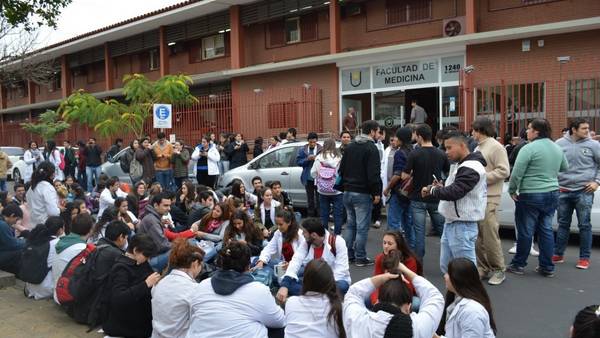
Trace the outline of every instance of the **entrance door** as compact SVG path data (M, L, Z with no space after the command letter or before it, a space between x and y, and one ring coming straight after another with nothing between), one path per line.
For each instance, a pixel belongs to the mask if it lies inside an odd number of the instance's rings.
M382 126L386 129L387 136L395 133L396 129L403 126L406 115L405 104L405 91L387 91L385 92L380 92L374 93L375 110L374 119Z
M359 127L363 121L372 120L371 113L371 93L366 93L364 94L344 95L342 98L342 113L341 120L343 120L347 113L350 109L354 109L356 116L357 127ZM342 123L342 130L346 129Z
M407 90L405 92L405 112L406 110L405 118L407 123L409 123L411 114L412 106L411 104L414 99L417 104L423 108L427 114L426 124L429 124L433 131L433 136L439 128L439 87L434 87L432 88L426 88Z

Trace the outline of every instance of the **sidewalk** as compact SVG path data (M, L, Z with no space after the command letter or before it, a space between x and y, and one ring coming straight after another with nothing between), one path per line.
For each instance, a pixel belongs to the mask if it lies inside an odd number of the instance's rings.
M6 338L28 338L32 337L39 338L70 338L87 337L91 338L104 337L94 331L87 334L87 327L76 323L50 299L46 300L36 300L24 298L23 289L23 284L19 282L14 286L0 289L0 326L2 329L1 337Z

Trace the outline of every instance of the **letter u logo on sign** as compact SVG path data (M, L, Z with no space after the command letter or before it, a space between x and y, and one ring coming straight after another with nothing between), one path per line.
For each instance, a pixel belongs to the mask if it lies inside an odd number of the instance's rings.
M350 82L351 86L355 87L359 87L361 85L362 81L362 75L360 70L356 70L358 71L352 71L351 73Z

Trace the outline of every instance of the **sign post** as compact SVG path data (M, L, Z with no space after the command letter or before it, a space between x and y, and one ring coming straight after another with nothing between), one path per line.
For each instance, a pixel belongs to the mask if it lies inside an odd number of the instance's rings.
M172 104L153 104L153 128L164 129L172 129Z

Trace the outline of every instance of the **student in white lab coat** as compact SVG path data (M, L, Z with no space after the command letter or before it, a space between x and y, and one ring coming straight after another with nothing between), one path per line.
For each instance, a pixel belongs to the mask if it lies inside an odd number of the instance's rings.
M286 319L285 338L291 338L315 337L328 338L345 338L346 336L343 324L342 301L337 289L332 270L325 261L318 259L309 262L304 272L304 277L302 295L290 297L286 303L285 312Z
M445 281L448 291L446 298L445 313L443 317L441 326L445 327L445 334L441 336L433 336L439 338L494 338L496 330L495 322L493 316L490 299L480 279L478 271L474 263L465 258L456 258L449 263L448 268L448 272L444 276Z
M416 338L429 338L433 336L438 326L443 312L444 300L442 295L430 282L414 273L403 264L399 262L399 270L405 278L413 284L421 301L419 313L410 312L412 297L411 293L399 274L386 273L365 279L351 286L345 297L343 308L344 325L348 338L379 337ZM366 308L365 303L371 293L379 287L379 303L375 305L373 312Z

